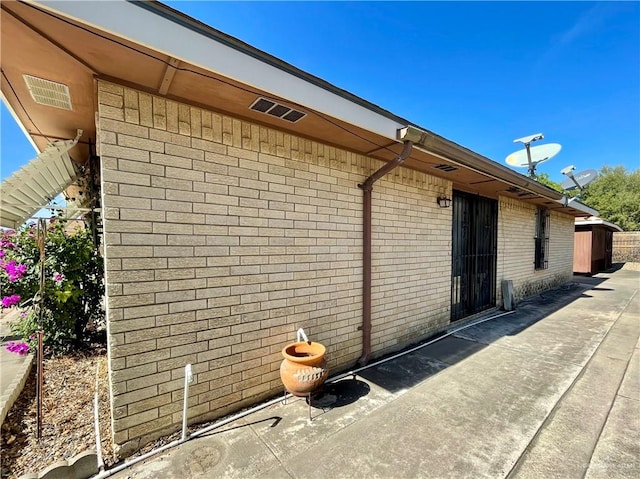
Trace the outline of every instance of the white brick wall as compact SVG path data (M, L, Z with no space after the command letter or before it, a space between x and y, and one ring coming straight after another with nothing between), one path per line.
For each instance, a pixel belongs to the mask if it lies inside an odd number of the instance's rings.
M196 378L190 397L190 420L209 420L282 391L278 370L283 346L294 339L296 329L303 326L311 338L325 344L333 371L351 366L361 353L362 289L362 191L356 186L382 164L376 160L215 113L99 81L99 152L101 156L110 367L114 439L124 455L160 435L176 429L180 423L184 364L192 363ZM451 182L400 167L376 183L373 193L372 345L374 356L402 347L448 324L450 312L451 209L438 209L436 198L442 193L452 197ZM519 298L569 279L572 271L573 218L552 212L549 269L537 271L533 268L535 208L523 202L499 198L497 286L499 304L501 279L512 279Z
M99 81L99 152L101 157L107 293L109 351L114 439L123 455L163 433L176 429L180 422L184 365L192 362L197 382L191 387L189 416L193 421L213 418L282 391L278 370L283 346L294 339L296 329L303 326L311 338L327 345L329 364L334 371L351 366L361 353L362 287L362 191L356 186L382 164L376 160L218 114ZM410 343L448 322L449 306L451 212L436 208L436 195L451 192L451 183L400 167L375 185L373 197L373 354Z
M373 243L372 272L372 347L374 351L392 349L411 342L448 323L450 318L451 246L452 210L439 208L436 199L443 194L452 195L450 182L433 177L425 177L429 183L413 187L387 179L382 180L375 185L373 193L372 224ZM400 170L400 173L413 173L408 170Z
M497 287L498 304L501 304L501 280L506 279L513 280L515 297L519 299L539 292L570 280L573 273L573 245L574 223L573 217L552 211L550 219L550 236L548 269L535 270L534 264L535 242L534 244L535 228L536 206L505 197L499 197L498 236Z

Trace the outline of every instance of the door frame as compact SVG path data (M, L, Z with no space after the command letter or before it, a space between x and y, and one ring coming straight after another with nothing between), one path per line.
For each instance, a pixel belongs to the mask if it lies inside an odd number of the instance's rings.
M498 214L498 200L455 190L453 191L452 234L451 300L451 322L456 321L490 308L494 307L496 303Z

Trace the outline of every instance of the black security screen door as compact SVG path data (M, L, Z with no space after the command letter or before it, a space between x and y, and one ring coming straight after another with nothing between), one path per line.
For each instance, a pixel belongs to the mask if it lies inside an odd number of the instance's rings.
M475 195L454 191L453 200L452 257L451 321L455 321L488 308L495 306L496 296L497 221L497 201Z

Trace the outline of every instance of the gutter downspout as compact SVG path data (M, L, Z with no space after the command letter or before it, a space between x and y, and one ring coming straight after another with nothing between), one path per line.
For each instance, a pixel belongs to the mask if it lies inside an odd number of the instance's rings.
M373 184L379 179L403 163L409 156L413 147L413 143L405 139L403 150L394 160L390 161L384 165L367 178L364 183L358 185L363 191L364 195L363 202L363 317L361 329L363 334L363 341L362 354L357 363L360 365L367 365L371 351L371 308L372 244L371 224L372 220L372 194Z

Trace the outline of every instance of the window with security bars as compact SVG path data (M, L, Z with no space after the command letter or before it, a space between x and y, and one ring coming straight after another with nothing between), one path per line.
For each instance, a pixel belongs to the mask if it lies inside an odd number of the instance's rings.
M535 242L535 256L534 261L535 269L548 269L549 247L550 221L550 212L545 208L538 207L536 213L536 227L534 240Z

